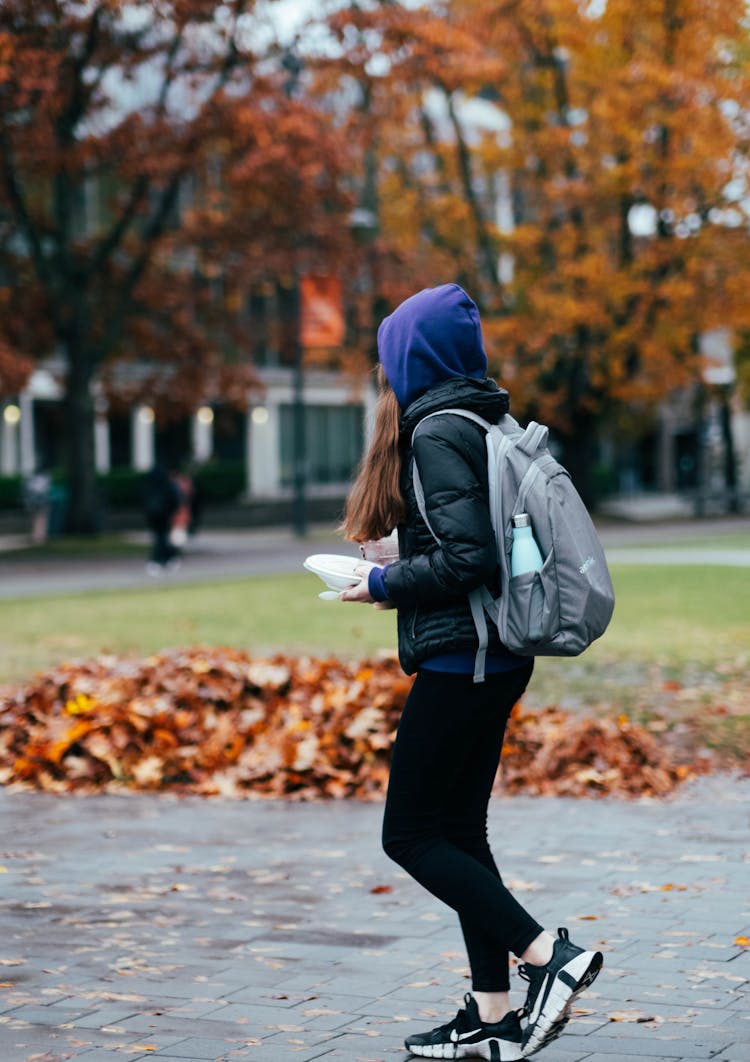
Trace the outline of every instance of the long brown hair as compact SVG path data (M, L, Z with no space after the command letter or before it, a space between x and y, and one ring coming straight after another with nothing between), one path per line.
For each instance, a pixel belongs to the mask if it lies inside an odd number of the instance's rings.
M377 374L379 394L375 410L372 438L360 466L346 503L344 519L340 529L347 539L360 542L382 538L390 534L405 517L405 506L399 483L401 464L399 445L400 407L380 365Z

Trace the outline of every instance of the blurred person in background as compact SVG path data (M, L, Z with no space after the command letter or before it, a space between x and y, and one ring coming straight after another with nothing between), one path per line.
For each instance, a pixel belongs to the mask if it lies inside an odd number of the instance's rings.
M23 480L23 501L25 509L29 513L31 521L31 540L34 545L41 545L48 539L52 486L51 476L45 471L41 469L37 469Z
M170 472L170 480L176 492L178 501L176 508L172 515L169 536L169 543L173 554L167 563L173 570L180 567L182 555L182 551L193 528L193 499L195 491L192 477L178 467Z
M175 515L180 508L181 498L178 485L163 464L157 463L145 477L143 500L145 518L152 535L151 554L145 568L149 575L156 576L163 575L170 563L178 556L178 551L170 540Z

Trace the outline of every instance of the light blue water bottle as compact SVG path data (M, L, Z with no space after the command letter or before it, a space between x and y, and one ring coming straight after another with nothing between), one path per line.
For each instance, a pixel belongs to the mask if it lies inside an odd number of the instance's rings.
M525 513L519 513L513 517L513 539L511 555L511 576L515 576L532 571L539 571L543 566L543 558L532 532L530 517Z

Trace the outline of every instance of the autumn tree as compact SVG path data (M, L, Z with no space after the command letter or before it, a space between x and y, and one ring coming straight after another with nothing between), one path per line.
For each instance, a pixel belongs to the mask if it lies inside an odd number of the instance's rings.
M247 300L253 285L292 275L302 257L314 262L333 248L335 225L322 222L346 206L336 171L341 150L329 118L286 90L289 75L268 48L268 34L258 34L251 0L161 0L157 3L123 3L119 0L5 0L0 13L0 340L14 359L58 356L64 385L71 529L90 532L97 525L93 441L96 389L109 387L130 401L143 394L161 412L185 411L218 394L243 399L250 384ZM138 372L118 372L114 364L129 359L138 362Z
M566 457L585 490L588 486L590 440L603 424L631 428L667 393L701 378L697 337L715 327L741 328L747 317L748 235L739 193L748 143L745 121L737 120L749 104L743 4L728 0L706 5L660 0L635 8L624 0L612 0L596 16L571 4L539 4L535 18L515 24L527 65L503 90L514 120L512 142L495 155L494 163L509 170L518 199L517 227L503 243L516 262L512 301L497 326L497 340L512 351L513 378L528 407L557 424L566 445Z
M470 139L462 118L470 70L479 85L495 83L505 70L505 60L485 47L477 24L458 14L447 15L438 7L412 9L397 5L343 7L327 21L337 47L317 64L322 85L342 98L351 173L359 207L371 219L371 279L375 306L385 313L419 286L448 279L461 281L485 307L487 291L494 297L497 284L497 249L493 243L494 229L472 167Z
M337 61L343 84L355 78L373 106L377 129L365 133L377 150L378 207L383 238L399 251L412 288L455 278L468 285L484 310L486 339L494 369L511 388L516 412L545 420L556 429L566 462L584 494L590 497L592 439L605 430L636 431L654 404L678 387L701 378L697 337L712 327L747 328L749 271L746 167L749 140L746 6L738 0L583 3L578 0L454 0L430 9L351 8L335 16L333 24L344 55Z

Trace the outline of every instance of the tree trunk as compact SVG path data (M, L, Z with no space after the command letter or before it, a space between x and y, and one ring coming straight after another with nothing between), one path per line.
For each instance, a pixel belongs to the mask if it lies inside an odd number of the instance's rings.
M85 535L97 534L101 527L100 499L97 491L94 444L95 408L91 390L92 366L83 352L69 346L66 351L68 369L65 398L66 450L66 466L68 493L68 507L65 528L68 532Z
M569 473L576 488L587 508L592 509L596 501L594 485L595 433L597 425L593 416L578 411L573 434L561 436L562 451L561 462Z

